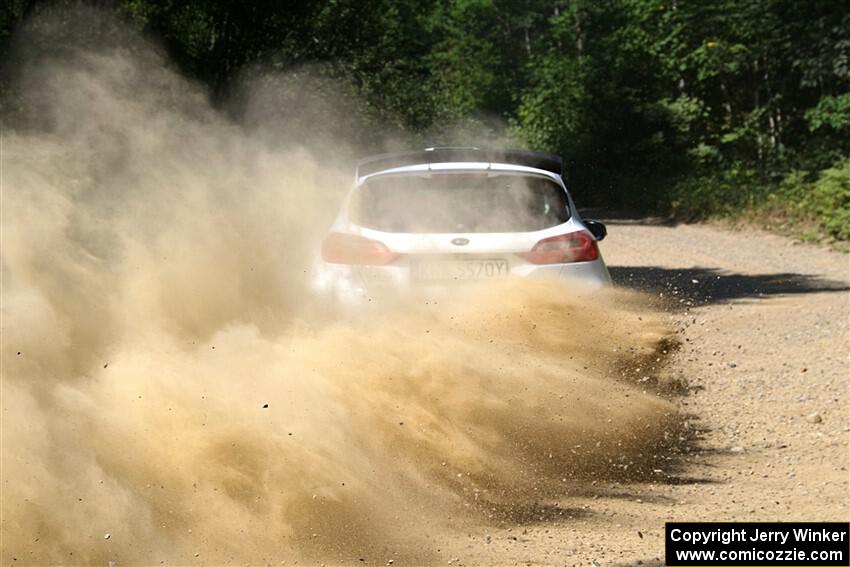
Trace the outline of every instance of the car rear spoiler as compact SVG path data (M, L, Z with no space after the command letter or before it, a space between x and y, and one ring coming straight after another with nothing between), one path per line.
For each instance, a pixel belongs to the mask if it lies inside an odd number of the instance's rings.
M454 162L476 162L501 163L531 167L540 169L561 175L563 171L563 163L561 157L553 154L524 150L500 150L484 149L473 147L436 147L418 151L385 154L368 157L363 159L358 162L356 174L357 179L376 172L403 166L424 164Z

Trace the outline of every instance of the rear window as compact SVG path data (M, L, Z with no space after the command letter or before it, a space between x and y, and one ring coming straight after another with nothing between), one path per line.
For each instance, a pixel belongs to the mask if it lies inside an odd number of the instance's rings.
M352 220L361 226L389 232L438 233L473 232L520 232L540 230L561 224L569 218L565 191L552 181L538 177L511 175L488 176L484 174L433 174L429 176L383 176L370 179L354 193L351 209Z

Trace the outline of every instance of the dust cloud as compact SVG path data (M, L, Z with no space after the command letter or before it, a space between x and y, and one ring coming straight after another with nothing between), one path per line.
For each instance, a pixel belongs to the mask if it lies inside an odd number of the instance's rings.
M9 564L177 564L319 560L335 563L431 562L440 557L440 533L483 522L509 522L539 502L556 501L570 487L592 479L636 476L662 458L678 423L673 405L623 378L626 370L654 360L668 333L661 320L641 307L640 299L617 291L587 297L561 283L512 281L493 288L459 290L454 302L375 308L356 317L331 316L307 292L308 268L351 175L296 147L299 132L280 132L291 144L269 144L214 112L203 90L175 73L154 47L85 10L80 37L49 42L69 21L43 19L18 41L14 100L2 136L2 562Z

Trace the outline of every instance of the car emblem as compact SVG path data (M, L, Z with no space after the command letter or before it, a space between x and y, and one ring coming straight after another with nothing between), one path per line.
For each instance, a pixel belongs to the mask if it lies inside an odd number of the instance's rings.
M456 238L452 240L451 241L452 244L458 246L464 246L468 244L469 240L465 238Z

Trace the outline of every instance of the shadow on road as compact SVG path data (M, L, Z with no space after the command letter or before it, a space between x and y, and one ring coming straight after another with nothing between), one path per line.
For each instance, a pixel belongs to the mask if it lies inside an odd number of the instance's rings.
M736 299L757 298L789 294L849 291L850 287L844 282L824 279L815 276L793 273L785 273L750 275L731 273L708 268L673 269L651 266L609 266L613 281L618 285L656 294L663 294L669 301L678 299L681 304L707 304Z

